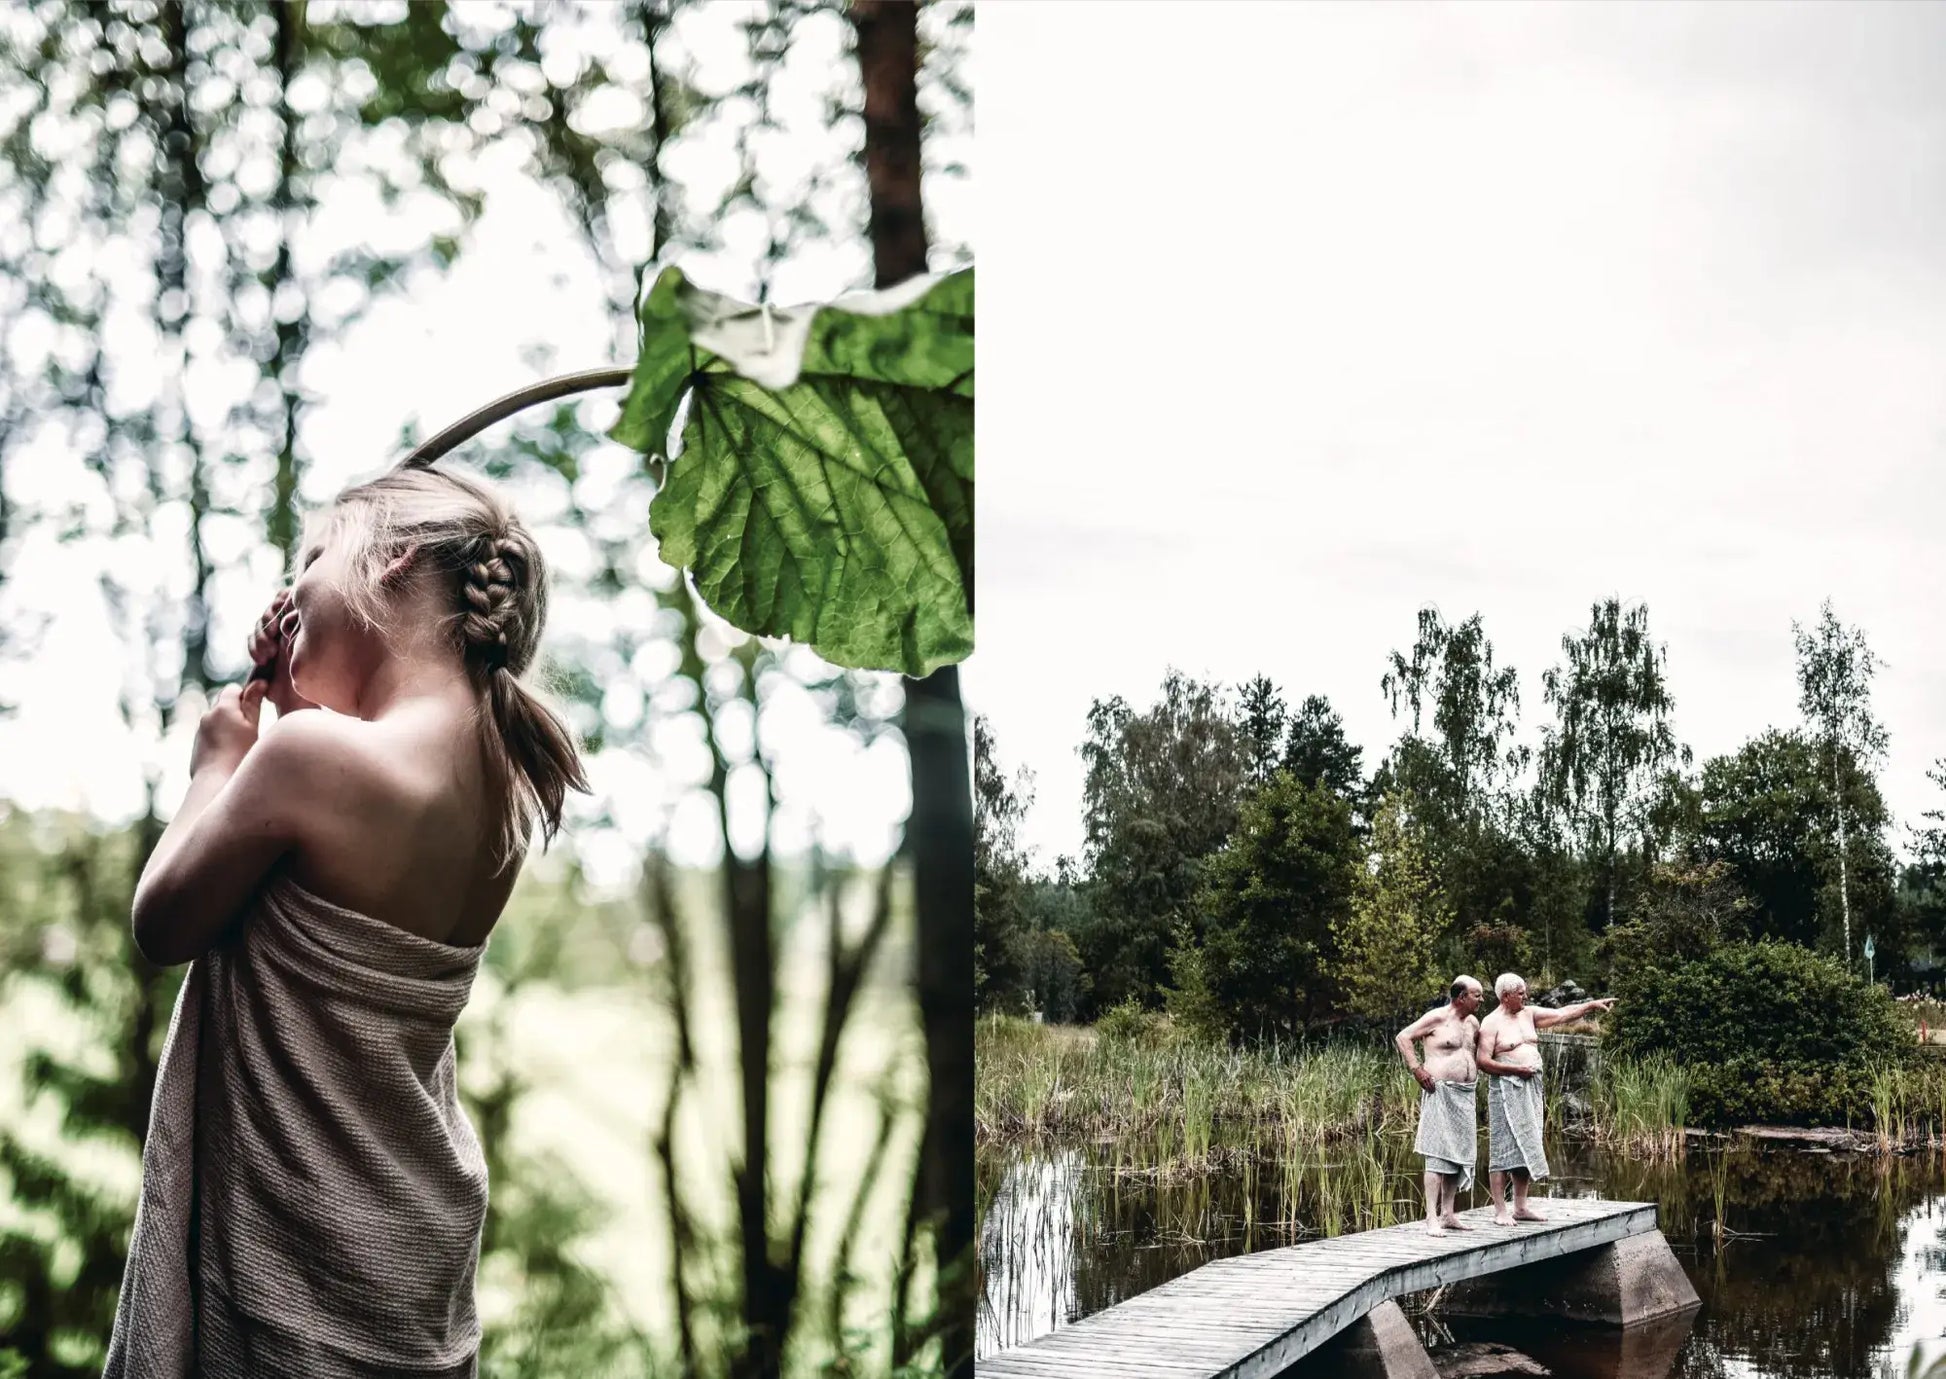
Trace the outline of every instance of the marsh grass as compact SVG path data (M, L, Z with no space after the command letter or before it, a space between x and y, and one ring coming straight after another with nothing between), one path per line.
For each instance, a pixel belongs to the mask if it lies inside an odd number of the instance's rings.
M1234 1049L1184 1036L1165 1021L1153 1021L1127 1034L1104 1036L1094 1029L1040 1025L1015 1017L984 1017L976 1041L976 1140L984 1144L1105 1143L1120 1171L1153 1176L1195 1175L1242 1164L1272 1144L1275 1163L1263 1168L1293 1187L1323 1163L1349 1163L1349 1181L1315 1202L1321 1228L1382 1219L1384 1198L1412 1199L1415 1191L1385 1186L1346 1155L1374 1141L1409 1141L1416 1127L1420 1091L1391 1049L1344 1041ZM1645 1059L1593 1058L1580 1085L1552 1061L1546 1085L1548 1125L1634 1158L1680 1160L1689 1140L1692 1084L1688 1071L1666 1056ZM1919 1057L1874 1071L1869 1084L1872 1145L1886 1154L1926 1147L1946 1156L1946 1059ZM1278 1194L1285 1204L1312 1200L1309 1188ZM1295 1221L1264 1224L1292 1229Z
M1043 1026L1008 1017L981 1020L977 1045L976 1136L982 1144L1090 1140L1140 1144L1139 1161L1152 1172L1199 1171L1236 1158L1244 1145L1274 1139L1284 1173L1298 1173L1324 1149L1356 1140L1410 1138L1416 1126L1420 1092L1392 1050L1345 1042L1232 1049L1179 1036L1166 1025L1151 1026L1137 1035L1102 1035L1093 1030ZM1680 1156L1688 1112L1689 1080L1681 1068L1662 1058L1636 1062L1598 1060L1589 1079L1586 1116L1570 1117L1569 1089L1557 1075L1548 1080L1549 1123L1578 1130L1609 1145L1656 1157ZM1367 1189L1362 1216L1375 1216L1380 1192L1361 1177ZM1344 1216L1336 1200L1322 1204L1326 1223Z
M1593 1139L1632 1154L1649 1158L1680 1158L1685 1151L1690 1087L1688 1070L1668 1059L1658 1056L1636 1061L1605 1057L1597 1063L1589 1082L1589 1114L1587 1130Z
M1934 1056L1921 1056L1909 1062L1876 1070L1871 1081L1872 1127L1876 1147L1883 1153L1898 1153L1925 1147L1946 1155L1946 1061Z
M1871 1092L1876 1140L1881 1151L1888 1151L1905 1142L1908 1128L1905 1114L1907 1099L1907 1078L1900 1069L1881 1069L1873 1076Z
M1227 1157L1226 1137L1252 1140L1272 1131L1288 1151L1325 1145L1357 1135L1409 1135L1415 1123L1419 1091L1392 1052L1346 1043L1239 1050L1176 1036L1166 1025L1134 1036L1104 1036L1090 1030L1043 1026L1007 1017L982 1018L976 1044L975 1138L984 1143L1138 1139L1146 1142L1143 1162L1199 1167Z
M1728 1163L1728 1151L1718 1150L1708 1155L1708 1168L1713 1214L1712 1230L1715 1239L1720 1246L1727 1233Z

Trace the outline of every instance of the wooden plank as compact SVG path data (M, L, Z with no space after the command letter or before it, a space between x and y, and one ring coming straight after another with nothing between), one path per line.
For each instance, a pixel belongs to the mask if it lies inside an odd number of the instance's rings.
M1208 1374L1212 1372L1210 1367L1177 1360L1173 1352L1165 1348L1149 1347L1130 1356L1124 1354L1130 1347L1052 1347L1037 1345L1004 1352L978 1364L981 1371L985 1373L989 1364L1011 1363L1021 1368L1063 1371L1084 1370L1105 1360L1119 1364L1131 1358L1146 1368Z
M1170 1352L1156 1347L1140 1353L1127 1353L1112 1349L1053 1352L1034 1347L1007 1351L976 1363L979 1375L1011 1375L1026 1379L1102 1379L1126 1375L1136 1379L1179 1379L1216 1372L1210 1366L1176 1362Z
M1213 1300L1194 1306L1149 1312L1123 1320L1126 1330L1145 1333L1152 1326L1195 1324L1202 1318L1219 1318L1221 1325L1261 1329L1274 1334L1284 1334L1320 1309L1348 1294L1339 1293L1294 1300L1286 1304L1275 1300L1241 1299L1230 1302Z
M1222 1295L1208 1295L1190 1299L1169 1300L1154 1308L1155 1316L1201 1310L1214 1310L1228 1315L1259 1314L1266 1320L1274 1316L1289 1321L1299 1320L1320 1306L1353 1290L1361 1281L1349 1280L1343 1283L1301 1290L1240 1290ZM1149 1315L1146 1310L1129 1316Z
M1111 1332L1146 1335L1159 1331L1221 1335L1246 1330L1280 1334L1313 1309L1291 1308L1240 1317L1238 1310L1204 1305L1192 1308L1155 1309L1122 1319L1124 1324L1108 1328L1097 1327L1082 1333L1078 1327L1066 1328L1072 1334L1105 1335Z
M1000 1352L978 1363L979 1373L1023 1379L1089 1379L1113 1374L1138 1379L1269 1379L1390 1298L1580 1251L1656 1229L1654 1205L1585 1198L1545 1198L1550 1221L1505 1227L1491 1225L1491 1207L1474 1208L1461 1214L1479 1228L1431 1237L1418 1222L1270 1249L1214 1262L1020 1347Z
M1436 1256L1375 1275L1348 1298L1321 1311L1244 1363L1217 1373L1229 1379L1261 1379L1277 1373L1385 1300L1541 1258L1558 1256L1639 1233L1628 1216L1622 1215L1574 1223L1537 1232L1534 1238L1548 1238L1553 1244L1545 1253L1502 1246ZM1643 1211L1652 1228L1653 1208Z

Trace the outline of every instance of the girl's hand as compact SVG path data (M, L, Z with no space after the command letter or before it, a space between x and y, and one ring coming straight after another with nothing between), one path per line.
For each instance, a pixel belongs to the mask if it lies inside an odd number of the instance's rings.
M283 638L280 625L285 615L290 612L292 592L288 587L277 592L253 629L248 640L248 650L252 665L261 668L272 663L278 656L282 648Z
M268 683L262 679L253 679L241 688L235 685L225 686L214 703L201 719L192 751L190 770L192 779L207 768L234 771L257 741L261 707Z
M248 653L255 669L251 679L268 681L267 698L281 716L294 711L319 707L297 693L290 678L288 649L298 616L291 604L292 590L285 588L277 593L248 638Z

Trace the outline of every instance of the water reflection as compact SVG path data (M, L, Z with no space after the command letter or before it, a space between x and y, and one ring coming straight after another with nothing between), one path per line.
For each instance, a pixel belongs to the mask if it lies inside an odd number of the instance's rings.
M1007 1165L994 1192L978 1202L982 1285L978 1325L983 1332L1031 1339L1090 1311L1079 1307L1075 1281L1083 1265L1078 1252L1098 1233L1077 1228L1077 1216L1090 1205L1089 1195L1076 1190L1082 1157L1074 1151L1058 1151L1047 1157L1024 1153Z
M1686 1337L1620 1341L1578 1333L1530 1331L1516 1339L1507 1323L1451 1324L1453 1335L1514 1343L1561 1375L1778 1379L1876 1379L1904 1376L1915 1345L1927 1362L1946 1355L1946 1166L1932 1156L1886 1158L1746 1149L1694 1151L1680 1164L1635 1161L1561 1143L1548 1151L1558 1171L1554 1194L1650 1201L1704 1304ZM977 1340L983 1356L1105 1308L1216 1258L1416 1216L1419 1164L1403 1141L1325 1151L1293 1166L1293 1155L1229 1147L1221 1170L1191 1174L1155 1168L1118 1145L982 1155L978 1177L983 1285Z

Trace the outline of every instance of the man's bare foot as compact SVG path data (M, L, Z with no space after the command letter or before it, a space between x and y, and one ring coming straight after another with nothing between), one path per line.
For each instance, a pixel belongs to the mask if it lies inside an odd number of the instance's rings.
M1474 1229L1470 1224L1462 1221L1455 1215L1450 1215L1442 1218L1442 1224L1446 1229L1455 1230L1469 1230Z
M1523 1207L1514 1212L1514 1219L1519 1221L1544 1222L1548 1220L1547 1216L1536 1211L1529 1207Z
M1515 1219L1512 1215L1504 1213L1496 1213L1492 1219L1492 1224L1499 1226L1510 1226L1515 1224Z
M1442 1226L1437 1221L1432 1221L1427 1223L1426 1233L1430 1236L1437 1237L1443 1235L1444 1231Z

